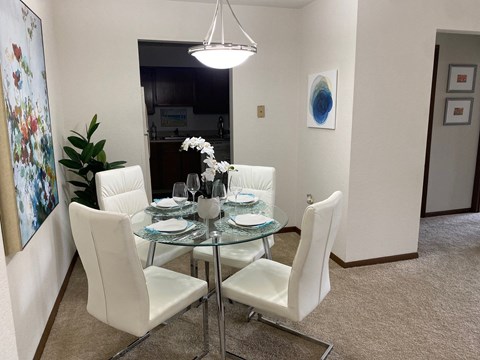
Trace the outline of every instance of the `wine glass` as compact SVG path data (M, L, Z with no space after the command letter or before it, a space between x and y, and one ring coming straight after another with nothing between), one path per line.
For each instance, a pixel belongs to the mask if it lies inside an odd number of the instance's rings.
M184 205L188 198L188 194L187 185L183 182L176 182L173 186L172 197L175 202L180 206L180 213L182 213L182 210Z
M238 195L242 192L243 188L242 185L240 181L238 173L234 175L233 173L229 175L231 176L229 190L233 195L235 200L235 212L237 215Z
M225 186L220 180L216 180L213 185L212 188L212 198L217 197L219 198L221 207L222 207L225 202L227 198L227 194ZM221 210L220 212L220 219L221 217Z
M187 175L187 179L186 183L188 191L192 194L193 200L194 203L195 201L195 194L200 188L200 180L198 174L194 173L190 173Z

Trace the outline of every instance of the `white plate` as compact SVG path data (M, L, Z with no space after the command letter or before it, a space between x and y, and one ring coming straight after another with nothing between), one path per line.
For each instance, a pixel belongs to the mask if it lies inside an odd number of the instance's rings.
M260 214L242 214L231 218L232 221L236 224L242 226L255 226L262 225L266 223L271 221L272 219Z
M236 200L234 195L232 195L228 196L227 200L232 203L243 204L252 204L258 201L258 197L252 194L246 194L242 193L237 196L237 198Z
M161 199L155 199L155 201L151 203L151 206L160 209L174 209L179 208L179 205L171 198L165 198ZM184 207L188 206L192 202L189 201L185 202Z
M173 232L180 232L188 228L189 224L189 222L183 219L175 219L171 218L173 219L163 220L159 221L153 224L146 227L147 230L154 231L170 233Z

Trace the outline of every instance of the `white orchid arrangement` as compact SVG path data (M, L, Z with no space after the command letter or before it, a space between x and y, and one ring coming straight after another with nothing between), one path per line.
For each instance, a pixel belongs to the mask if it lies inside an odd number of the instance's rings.
M215 158L214 153L214 149L211 144L201 137L194 137L190 138L186 138L182 144L180 150L187 151L190 149L194 149L199 151L207 155L206 159L204 161L207 165L206 169L201 175L202 181L213 181L215 177L216 173L224 173L230 171L235 171L234 167L227 162L223 161L218 162Z

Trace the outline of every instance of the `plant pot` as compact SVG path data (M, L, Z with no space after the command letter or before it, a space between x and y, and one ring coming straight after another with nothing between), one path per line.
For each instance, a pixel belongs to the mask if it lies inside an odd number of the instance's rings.
M206 198L200 195L197 200L198 201L197 206L197 211L199 216L204 219L213 219L219 216L221 207L219 198Z

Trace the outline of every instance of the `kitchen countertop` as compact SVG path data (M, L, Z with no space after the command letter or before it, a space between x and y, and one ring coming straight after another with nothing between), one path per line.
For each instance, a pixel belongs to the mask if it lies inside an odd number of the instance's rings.
M155 140L150 140L150 142L163 143L174 143L179 142L177 143L181 143L188 137L174 137L176 138L170 137L165 137L167 138L162 138ZM230 138L209 137L208 137L204 139L207 139L205 140L213 144L215 143L224 142L230 142Z

